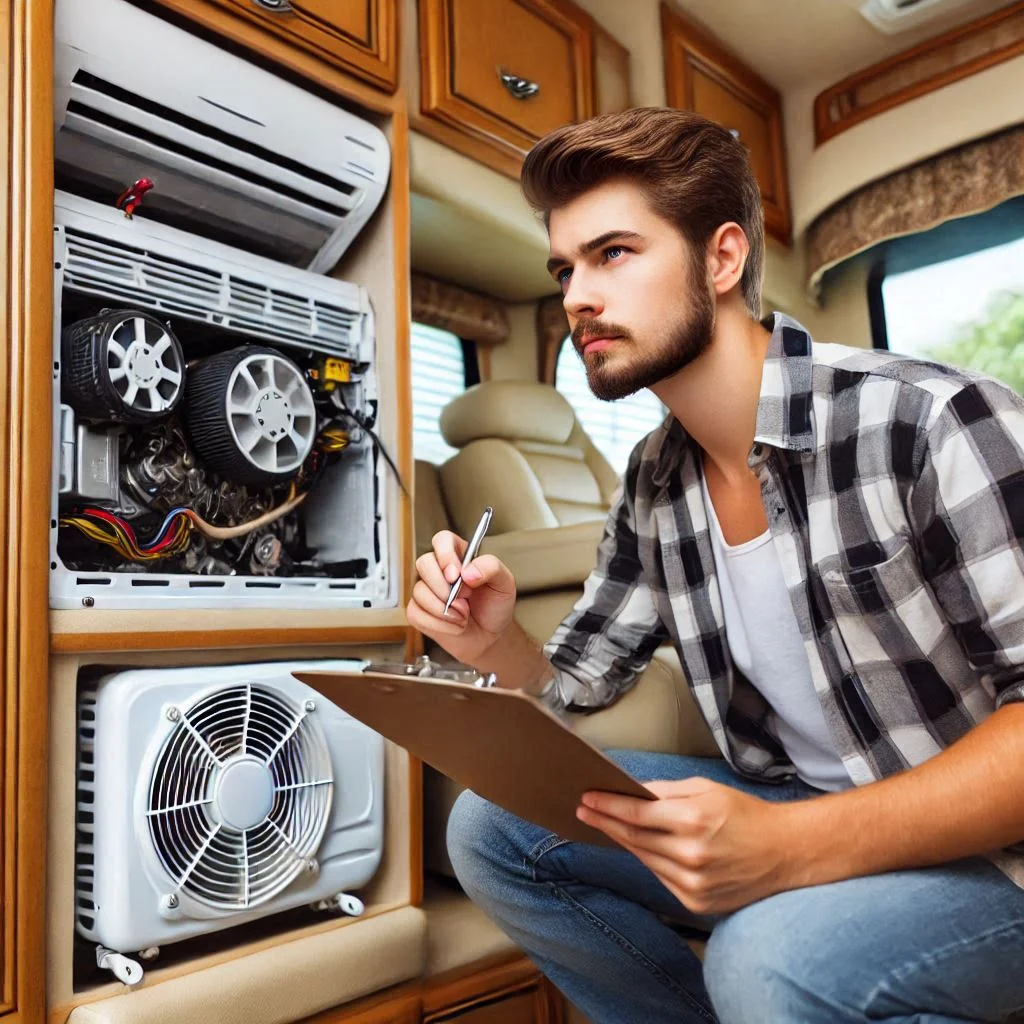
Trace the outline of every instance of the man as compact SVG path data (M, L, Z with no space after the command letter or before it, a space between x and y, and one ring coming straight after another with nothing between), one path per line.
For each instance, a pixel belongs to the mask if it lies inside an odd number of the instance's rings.
M1024 401L995 381L935 364L833 345L814 345L800 325L780 314L758 323L764 240L760 197L743 148L727 131L690 113L642 108L558 129L528 154L523 189L548 226L552 276L561 285L574 343L596 396L610 400L650 387L672 414L634 450L583 595L542 653L513 622L514 580L492 555L461 565L466 541L443 532L420 562L408 620L454 656L559 708L592 709L611 703L631 685L664 639L673 641L724 761L624 751L613 756L658 795L657 801L587 793L578 816L620 842L622 850L567 842L466 792L449 820L449 852L465 889L593 1022L704 1022L1003 1021L1024 1008L1024 854L1007 849L1024 836ZM703 966L679 934L676 922L712 929ZM444 618L443 600L460 573L467 587Z

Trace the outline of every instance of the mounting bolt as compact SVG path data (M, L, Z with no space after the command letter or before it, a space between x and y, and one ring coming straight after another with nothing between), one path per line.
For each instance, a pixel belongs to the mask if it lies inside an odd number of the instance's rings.
M311 713L316 710L316 705L315 700L309 699L305 701L303 706L305 711Z
M87 596L82 598L82 605L85 607L93 607L95 603L95 599L91 596Z
M166 717L169 721L176 722L180 720L181 714L180 710L176 707L169 707L166 712Z
M174 909L178 907L179 903L179 897L174 893L168 893L162 897L161 902L163 906L169 909Z
M306 869L309 874L317 874L319 870L319 866L318 861L314 858L310 858L306 864Z

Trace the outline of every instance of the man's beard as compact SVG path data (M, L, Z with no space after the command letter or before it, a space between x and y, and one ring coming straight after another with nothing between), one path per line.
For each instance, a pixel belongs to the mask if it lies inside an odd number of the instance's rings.
M652 386L677 373L700 356L710 346L715 322L715 305L710 288L700 275L692 273L690 282L693 305L687 320L676 326L668 339L655 344L647 351L639 351L635 341L626 329L600 320L580 320L572 332L573 343L584 364L590 389L599 400L615 401ZM634 346L635 358L616 370L605 369L613 355L608 349L584 357L581 349L587 337L619 337L618 344Z

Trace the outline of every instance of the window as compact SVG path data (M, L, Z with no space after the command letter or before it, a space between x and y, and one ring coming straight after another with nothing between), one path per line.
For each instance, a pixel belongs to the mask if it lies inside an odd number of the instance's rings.
M1024 209L1017 200L997 208L998 224L985 214L966 219L966 223L943 225L956 231L940 234L941 228L895 243L873 274L869 287L876 346L978 371L997 378L1024 394Z
M612 403L598 400L590 390L583 365L568 338L560 348L555 371L556 386L572 406L583 429L618 473L624 472L632 449L640 439L660 424L668 412L655 395L646 390Z
M445 461L457 451L447 445L440 432L439 421L441 412L450 401L467 388L468 374L476 378L475 349L450 332L418 323L412 323L411 358L414 459L440 463ZM471 366L466 362L469 353Z

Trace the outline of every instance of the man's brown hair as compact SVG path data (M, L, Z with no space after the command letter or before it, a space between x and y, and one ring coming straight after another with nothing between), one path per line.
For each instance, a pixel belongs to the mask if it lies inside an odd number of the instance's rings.
M745 232L750 249L740 285L745 302L753 317L759 318L764 254L764 213L759 189L743 144L725 128L695 113L669 108L648 107L599 116L583 122L562 126L541 139L526 157L520 180L527 202L548 221L550 213L594 187L614 178L632 179L642 189L654 212L677 226L695 254L702 254L714 231L725 222L736 222Z

